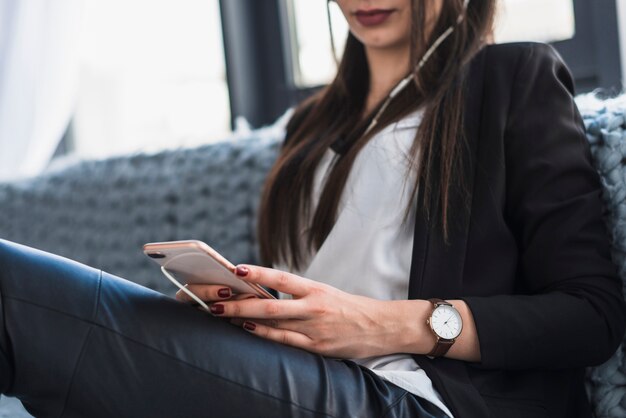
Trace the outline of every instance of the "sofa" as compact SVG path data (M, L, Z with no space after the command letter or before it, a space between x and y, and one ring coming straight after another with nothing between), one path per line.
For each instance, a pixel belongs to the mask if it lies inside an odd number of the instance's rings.
M61 162L38 177L0 185L0 237L59 254L132 280L166 294L173 294L175 289L161 274L155 264L142 254L141 247L145 242L185 239L198 239L209 243L234 263L259 261L255 238L255 223L260 191L265 177L275 159L283 137L287 114L273 125L257 130L239 130L226 141L194 148L170 150L152 154L138 154L99 160ZM594 160L603 182L607 229L613 244L613 258L626 284L626 122L626 95L603 102L588 94L577 99L586 126ZM623 343L613 357L603 365L588 370L587 390L597 417L626 417L626 367ZM17 401L4 398L0 401L0 417L28 417Z

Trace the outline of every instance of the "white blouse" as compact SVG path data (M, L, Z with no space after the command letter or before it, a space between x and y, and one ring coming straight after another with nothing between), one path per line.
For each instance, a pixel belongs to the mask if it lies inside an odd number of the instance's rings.
M359 153L351 170L339 205L336 222L320 249L309 257L306 267L299 271L290 270L295 274L325 283L352 294L360 295L381 300L407 300L413 243L416 199L410 196L415 178L414 172L407 177L409 151L422 118L422 112L417 110L401 120L386 127L373 137ZM357 363L370 369L383 378L412 393L433 403L450 416L452 415L433 386L431 380L409 354L394 354L353 360ZM330 149L324 156L316 172L313 189L313 205L317 203L328 173L336 154ZM406 220L405 213L409 200L413 208ZM276 268L290 271L289 267L276 265ZM284 299L290 295L281 295Z

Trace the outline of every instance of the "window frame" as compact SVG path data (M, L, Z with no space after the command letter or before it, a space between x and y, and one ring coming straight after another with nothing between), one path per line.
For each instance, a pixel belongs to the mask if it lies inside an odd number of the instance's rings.
M573 0L576 30L574 37L567 40L552 43L568 65L575 79L578 94L595 90L599 88L605 90L609 95L620 93L622 86L622 69L617 9L616 1L591 2L587 0Z

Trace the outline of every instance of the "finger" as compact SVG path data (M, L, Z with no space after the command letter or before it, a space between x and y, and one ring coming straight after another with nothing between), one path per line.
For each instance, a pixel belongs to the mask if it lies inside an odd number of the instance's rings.
M275 319L306 319L310 317L304 302L300 300L273 300L252 298L239 301L230 301L215 303L210 307L211 313L218 316L246 318Z
M232 297L232 300L242 300L252 299L256 299L260 298L256 295L247 293L243 293L241 294L237 294Z
M303 296L309 293L312 286L318 283L287 272L274 269L257 266L247 265L240 265L236 267L236 275L246 281L264 286L289 294L296 296Z
M307 336L303 334L289 330L277 329L258 323L250 321L245 321L243 324L243 328L247 331L263 338L283 344L307 350L309 350L313 341Z
M233 295L231 289L225 286L219 285L190 284L185 287L203 301L217 301L230 299ZM180 289L176 294L176 299L187 302L193 302L192 298Z
M282 324L283 320L284 322L286 320L270 319L263 319L253 318L255 319L251 319L251 321L257 324L260 324L268 326L272 328L278 328L283 329ZM243 326L243 323L245 320L241 322Z
M277 329L281 329L301 333L306 335L306 322L302 320L296 319L266 319L250 318L249 320L257 324L261 324L269 327ZM242 324L246 321L242 319Z

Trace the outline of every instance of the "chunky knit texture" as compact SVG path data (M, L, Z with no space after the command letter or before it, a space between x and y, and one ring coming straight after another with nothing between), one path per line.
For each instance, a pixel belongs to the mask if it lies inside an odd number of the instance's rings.
M165 293L173 293L174 289L161 275L155 264L140 253L144 242L183 239L199 239L209 243L233 262L258 262L258 253L255 241L256 215L260 191L267 172L275 160L284 132L284 120L274 126L238 135L233 140L197 148L161 152L157 154L125 156L98 161L83 161L29 180L0 185L0 237L66 256L137 282ZM587 96L577 98L583 115L596 166L602 177L608 229L613 243L613 255L622 279L626 284L626 144L626 96L603 102ZM626 416L626 365L624 359L626 343L606 364L588 370L588 393L598 418ZM0 416L26 416L12 408L11 412L0 405Z
M0 186L0 237L68 257L169 294L175 289L161 274L155 263L141 253L142 245L147 242L192 239L204 240L234 263L258 261L255 240L255 217L262 183L277 154L278 147L283 134L281 129L274 127L249 133L248 137L196 148L162 152L157 154L113 158L99 161L86 161L28 180Z
M612 241L613 259L617 266L624 285L623 289L626 295L626 127L626 94L615 99L603 102L597 100L590 96L579 97L577 101L583 115L588 137L591 147L595 165L601 176L604 190L603 196L606 210L606 221ZM598 418L611 417L626 417L626 364L624 360L626 345L624 341L610 360L601 366L589 369L588 374L588 389L593 406Z

